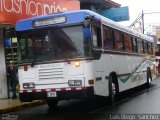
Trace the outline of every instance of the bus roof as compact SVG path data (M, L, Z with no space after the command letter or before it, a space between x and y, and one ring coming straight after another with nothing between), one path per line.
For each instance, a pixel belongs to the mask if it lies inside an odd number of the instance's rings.
M66 19L66 21L61 24L60 23L56 24L52 24L44 26L38 27L39 28L43 28L52 26L61 25L63 24L64 25L79 23L81 23L83 22L85 17L90 15L95 17L98 20L102 22L102 24L104 24L115 29L117 29L124 32L143 39L153 42L153 38L149 36L143 34L139 32L133 30L127 27L123 26L118 23L111 20L96 13L92 11L88 10L78 10L74 11L70 11L59 13L52 14L48 14L40 16L30 18L17 21L16 26L16 31L20 31L31 30L37 29L37 28L33 26L33 22L45 19L60 17L65 17Z

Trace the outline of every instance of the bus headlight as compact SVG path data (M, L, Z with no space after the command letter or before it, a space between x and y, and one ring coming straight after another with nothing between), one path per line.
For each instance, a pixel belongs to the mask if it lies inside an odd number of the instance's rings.
M34 88L35 86L36 85L32 82L28 83L23 83L23 88L25 89L30 88Z
M69 80L68 83L69 86L82 86L82 81L80 80Z
M75 61L74 65L75 63L75 67L80 67L80 61Z

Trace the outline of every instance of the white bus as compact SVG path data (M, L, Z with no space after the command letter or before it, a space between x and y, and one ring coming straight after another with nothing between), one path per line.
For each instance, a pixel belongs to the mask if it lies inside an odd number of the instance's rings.
M55 107L60 100L73 99L80 99L89 98L95 96L102 96L106 97L109 96L111 102L114 103L114 98L118 93L144 84L148 85L151 83L153 74L152 74L154 58L153 49L153 39L150 37L132 30L91 11L87 10L77 10L79 11L74 11L40 16L18 21L16 24L16 30L18 34L19 58L19 65L18 70L20 87L19 96L21 101L30 101L34 100L45 99L50 107Z

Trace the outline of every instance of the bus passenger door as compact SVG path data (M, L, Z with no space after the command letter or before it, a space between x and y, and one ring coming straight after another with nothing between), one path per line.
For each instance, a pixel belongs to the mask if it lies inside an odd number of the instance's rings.
M95 67L95 84L94 89L95 87L94 91L95 89L95 94L97 95L104 96L108 96L109 95L108 88L108 80L105 79L105 68L102 61L95 61L95 65L94 63Z
M105 96L109 95L108 94L108 82L105 78L105 70L104 61L102 55L102 36L101 32L102 34L101 23L99 22L93 21L92 26L92 42L94 58L95 59L94 62L94 69L95 81L94 90L96 95ZM99 54L98 56L95 54Z

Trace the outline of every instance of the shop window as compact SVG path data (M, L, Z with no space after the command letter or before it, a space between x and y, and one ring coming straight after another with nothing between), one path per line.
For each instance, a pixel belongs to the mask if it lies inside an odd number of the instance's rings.
M17 40L16 33L14 29L9 29L4 32L6 33L5 36L4 40L5 44L5 55L7 65L11 60L14 64L15 65L17 65L18 58L17 55Z
M5 56L6 66L7 68L10 61L11 61L13 62L15 67L17 66L18 62L17 47L17 41L16 32L14 28L10 28L8 29L4 29L4 38L5 52ZM11 97L12 95L11 79L9 75L7 74L7 85L8 93L8 97ZM7 71L5 72L7 73Z
M123 50L124 46L123 48L123 40L122 33L119 31L115 30L114 32L115 44L115 49L119 50Z
M124 34L124 43L125 51L130 52L132 52L132 39L130 35L126 34Z
M142 53L140 54L144 53L143 48L143 43L141 39L138 39L137 41L138 53Z
M107 28L107 27L103 29L103 40L104 48L107 49L113 49L114 45L113 31L111 28Z

